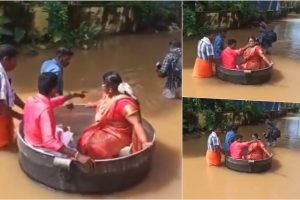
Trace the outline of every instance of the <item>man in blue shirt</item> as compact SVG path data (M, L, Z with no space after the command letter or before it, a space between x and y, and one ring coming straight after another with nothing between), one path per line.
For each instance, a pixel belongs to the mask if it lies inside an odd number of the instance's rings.
M64 86L63 83L63 71L69 64L71 59L74 54L72 50L69 49L64 47L61 47L57 50L55 58L49 59L43 62L41 68L40 72L41 74L45 72L51 72L57 75L58 79L58 86L57 90L59 95L63 95Z
M214 58L218 60L220 59L221 52L224 50L224 40L226 37L227 29L223 28L222 27L219 31L219 34L215 37L214 46Z
M225 152L228 152L229 150L230 145L234 140L236 133L237 135L238 128L239 127L235 126L231 129L233 130L228 131L226 134L225 139L224 146L223 148Z

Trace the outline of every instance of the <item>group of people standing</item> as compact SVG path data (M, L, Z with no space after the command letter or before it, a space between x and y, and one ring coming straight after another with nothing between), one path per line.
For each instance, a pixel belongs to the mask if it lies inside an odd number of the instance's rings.
M273 62L265 56L265 52L270 48L272 44L277 39L270 40L270 34L274 33L276 37L276 33L268 29L267 25L263 21L260 24L260 39L253 36L248 38L248 43L244 47L237 49L237 41L234 39L228 39L227 44L226 49L224 43L228 29L222 28L217 31L211 30L207 32L206 36L199 40L197 47L197 56L194 67L193 73L193 77L200 78L206 78L214 76L213 64L229 69L255 70L264 68L269 66L273 66ZM237 61L240 56L242 58L240 62Z
M222 147L219 136L222 134L222 130L219 128L215 128L209 136L207 143L207 147L206 158L208 165L215 166L221 166L222 154L232 157L234 159L255 160L259 160L263 159L267 157L271 157L272 155L265 147L264 142L260 139L258 134L256 133L251 134L251 140L247 141L243 141L243 136L240 134L238 134L238 127L234 126L231 130L226 133L225 140L223 147ZM268 146L275 146L277 140L280 136L280 131L271 121L267 121L267 129L264 134L265 138L267 141Z
M64 94L63 74L64 68L68 66L74 54L70 49L62 47L58 49L54 58L46 60L42 64L38 81L38 90L37 94L31 97L24 103L13 90L12 83L7 73L15 69L17 61L17 50L11 45L0 45L0 141L0 148L4 149L13 142L13 117L22 121L22 131L26 142L34 148L47 150L65 155L78 161L88 168L95 168L94 160L118 157L121 150L126 148L129 153L135 152L148 147L151 143L148 140L147 135L142 125L142 119L138 100L134 94L129 84L123 81L121 77L118 73L113 71L105 73L102 78L102 82L101 97L99 101L89 103L85 106L97 109L94 122L81 133L77 144L72 144L72 138L67 127L58 127L55 120L54 111L55 107L65 104L66 108L73 109L73 104L65 102L73 98L84 98L86 91ZM12 109L15 104L23 110L23 114L17 112Z

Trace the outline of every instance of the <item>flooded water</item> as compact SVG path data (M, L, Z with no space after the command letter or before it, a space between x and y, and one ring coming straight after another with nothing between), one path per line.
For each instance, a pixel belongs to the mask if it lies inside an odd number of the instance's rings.
M123 79L131 84L140 100L143 115L152 125L155 128L157 136L156 147L153 158L153 166L149 176L139 184L125 191L108 195L101 195L85 196L55 191L37 183L29 179L21 170L18 164L18 157L15 152L7 151L0 151L0 186L1 190L0 195L1 198L174 198L181 198L181 148L182 144L181 135L181 101L177 100L166 100L160 95L165 81L157 78L155 71L155 63L164 56L168 49L168 42L175 37L180 38L180 33L177 34L163 34L118 36L107 38L104 42L104 47L100 49L95 49L87 51L76 51L71 64L65 71L65 88L68 91L85 90L89 92L86 99L73 101L76 103L82 103L98 99L98 95L101 84L101 75L108 70L116 70L122 75ZM24 99L36 92L37 77L39 73L40 63L45 59L54 56L54 50L46 50L34 57L30 57L20 54L18 67L12 74L13 81L15 89L20 96Z
M293 198L300 199L300 193L298 185L300 177L299 170L300 160L299 162L300 150L300 114L291 114L279 119L275 120L277 126L281 131L281 136L276 147L269 149L274 155L271 169L267 172L258 174L242 173L236 172L226 168L225 166L219 167L212 167L207 165L205 157L207 136L199 139L191 139L183 142L183 170L183 194L184 198L216 198L239 199L244 199L248 198L255 199L263 199L267 198L274 199L289 199ZM262 133L265 129L265 124L260 125L240 127L239 133L243 134L245 140L250 139L250 134L257 132L262 138ZM224 134L220 141L224 143Z
M278 38L277 42L273 44L272 52L268 57L272 59L275 64L271 80L268 82L261 85L254 86L246 85L237 85L214 78L200 79L192 78L192 72L196 56L196 48L198 39L186 39L184 42L184 59L183 82L183 96L217 98L242 99L277 101L295 101L300 102L300 93L294 92L298 90L298 86L300 82L299 76L300 72L299 64L300 56L300 38L298 34L300 31L300 15L291 14L289 17L272 23L270 25L277 34ZM238 46L240 47L246 44L249 36L259 36L258 29L259 28L255 27L250 29L230 30L227 34L227 39L234 38L238 41Z

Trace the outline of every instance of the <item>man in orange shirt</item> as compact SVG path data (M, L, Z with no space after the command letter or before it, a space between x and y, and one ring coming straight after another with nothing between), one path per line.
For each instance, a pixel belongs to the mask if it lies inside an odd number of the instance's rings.
M228 45L221 53L221 61L222 65L224 68L233 69L237 68L237 57L243 53L248 47L248 45L245 46L245 47L238 49L236 49L237 41L234 39L229 39L228 41Z
M60 139L56 137L56 124L54 114L54 108L63 104L64 102L76 97L85 97L84 93L73 93L63 96L56 96L57 90L58 79L55 73L47 72L43 73L39 76L38 85L39 92L36 96L31 97L26 101L24 111L24 132L25 140L30 144L35 147L40 148L45 148L68 156L76 160L89 168L95 168L94 161L89 157L81 154L74 149L67 147Z
M243 136L238 134L235 136L235 140L230 146L230 151L229 149L230 155L231 157L235 159L242 159L243 154L243 150L244 148L248 148L251 143L253 143L253 141L243 142L242 143Z

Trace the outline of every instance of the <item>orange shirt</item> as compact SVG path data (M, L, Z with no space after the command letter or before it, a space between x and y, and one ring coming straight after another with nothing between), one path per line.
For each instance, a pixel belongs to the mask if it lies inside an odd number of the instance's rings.
M232 69L236 68L237 64L237 59L238 55L242 52L241 51L240 49L231 49L230 47L226 47L221 53L221 62L223 66L223 67L227 68Z
M242 159L243 148L245 148L249 146L249 143L247 142L240 142L234 141L230 146L230 151L229 149L230 155L231 157L235 159Z
M63 145L63 143L55 137L56 124L53 109L58 106L64 104L64 97L60 96L50 99L40 94L36 94L38 95L29 98L25 104L24 111L24 133L26 141L33 146L45 148L55 151L58 151Z

